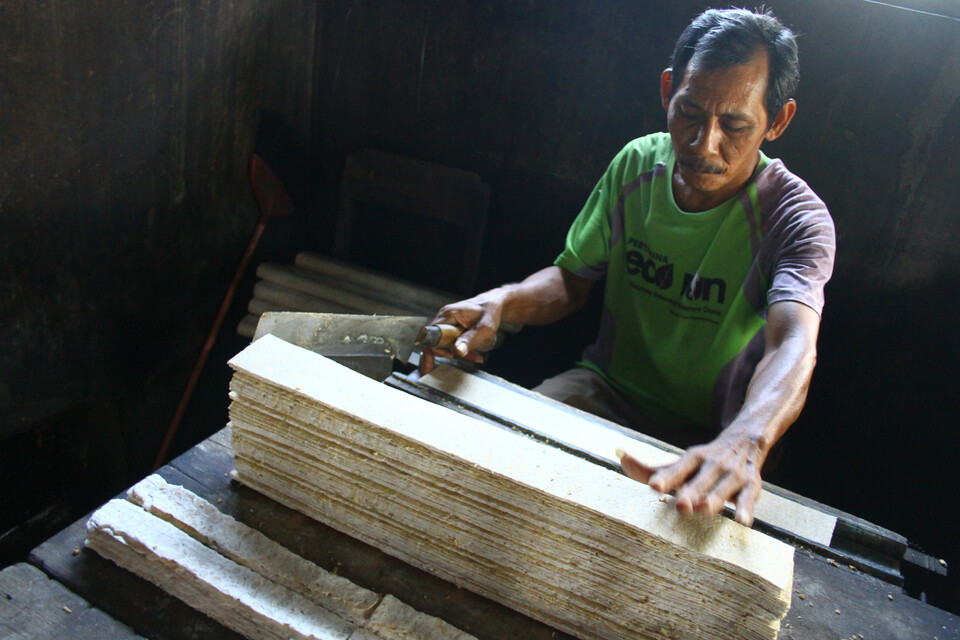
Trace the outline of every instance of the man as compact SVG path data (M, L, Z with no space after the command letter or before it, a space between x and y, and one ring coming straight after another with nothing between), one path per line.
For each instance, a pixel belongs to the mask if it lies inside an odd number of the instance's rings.
M781 163L760 153L761 143L781 136L796 112L797 56L793 34L771 15L738 10L709 10L695 19L682 34L659 84L669 132L633 140L613 160L569 232L565 250L552 265L517 283L506 285L442 308L435 320L458 324L466 329L455 345L457 355L476 361L502 321L533 325L551 323L582 307L595 283L605 278L604 307L599 335L576 368L546 382L536 389L554 398L690 448L676 463L655 469L627 455L620 460L626 474L662 492L675 491L679 511L716 515L728 499L736 504L736 520L749 526L761 487L760 471L772 447L800 414L814 367L824 285L831 275L835 244L833 223L822 201ZM437 355L451 356L447 351L425 352L421 370L429 372Z

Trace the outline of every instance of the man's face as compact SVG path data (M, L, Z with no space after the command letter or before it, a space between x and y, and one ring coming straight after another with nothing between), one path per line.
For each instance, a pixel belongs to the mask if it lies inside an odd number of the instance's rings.
M748 63L724 69L700 69L694 57L687 68L684 79L671 98L672 85L669 70L665 71L661 83L662 95L668 118L668 126L677 160L673 176L674 195L678 205L689 212L703 211L717 206L737 193L751 177L758 161L761 142L779 137L796 108L792 102L785 122L781 122L783 111L769 128L765 105L765 96L768 74L768 58L765 51L759 50Z

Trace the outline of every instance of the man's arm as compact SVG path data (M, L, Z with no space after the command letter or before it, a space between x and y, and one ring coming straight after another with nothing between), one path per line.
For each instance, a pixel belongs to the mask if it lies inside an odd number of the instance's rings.
M521 282L501 286L466 300L447 305L441 309L431 323L444 323L457 325L466 329L456 342L454 348L458 356L480 362L484 359L480 351L492 342L501 322L507 322L524 325L542 325L554 322L581 308L587 300L594 281L580 277L558 266L550 266L531 275ZM449 350L429 348L423 351L420 368L422 374L429 373L433 369L435 356L453 357Z
M660 468L649 467L627 454L621 460L625 473L663 493L676 490L676 506L681 512L714 515L721 511L725 501L735 501L737 522L752 525L754 505L762 489L760 471L771 448L797 418L805 402L810 380L816 361L816 343L821 318L813 309L799 302L783 301L770 305L765 332L765 352L750 382L743 407L737 417L710 443L689 448L677 462Z

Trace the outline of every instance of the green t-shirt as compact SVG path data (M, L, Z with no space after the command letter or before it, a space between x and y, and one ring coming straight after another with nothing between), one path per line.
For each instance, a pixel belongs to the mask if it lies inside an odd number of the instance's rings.
M615 157L568 233L566 248L554 264L591 279L607 278L599 339L584 352L582 364L604 375L636 408L653 419L669 424L719 428L726 425L741 407L747 383L763 351L763 333L767 305L778 300L798 300L821 312L823 286L832 271L834 244L833 224L824 205L803 182L785 170L782 163L763 156L752 179L739 195L709 211L691 214L677 208L670 183L675 159L669 135L662 132L632 141Z

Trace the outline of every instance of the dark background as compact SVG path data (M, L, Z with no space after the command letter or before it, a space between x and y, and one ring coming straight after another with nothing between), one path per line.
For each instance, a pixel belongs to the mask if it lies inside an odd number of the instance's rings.
M297 250L328 251L344 155L365 146L477 172L492 189L478 290L517 279L553 261L568 226L611 157L630 139L665 127L657 83L681 28L710 3L688 0L273 0L191 3L180 0L0 2L0 480L0 562L19 561L31 545L148 472L219 304L259 216L249 185L247 163L254 148L278 171L299 206L294 218L271 221L255 260L290 261ZM958 340L960 238L960 16L953 1L905 3L946 17L860 0L770 0L765 4L802 36L799 112L785 136L765 149L810 183L831 208L838 230L838 257L823 319L819 362L805 413L786 437L791 472L785 486L901 533L936 556L960 563L957 474ZM526 330L490 362L490 370L528 386L569 365L593 334L596 314L587 311L550 328ZM226 359L245 345L234 333L253 279L247 274L173 449L180 452L226 423ZM435 246L387 240L382 250L398 268L418 250L457 255L456 237ZM958 609L957 589L931 594L940 606Z

